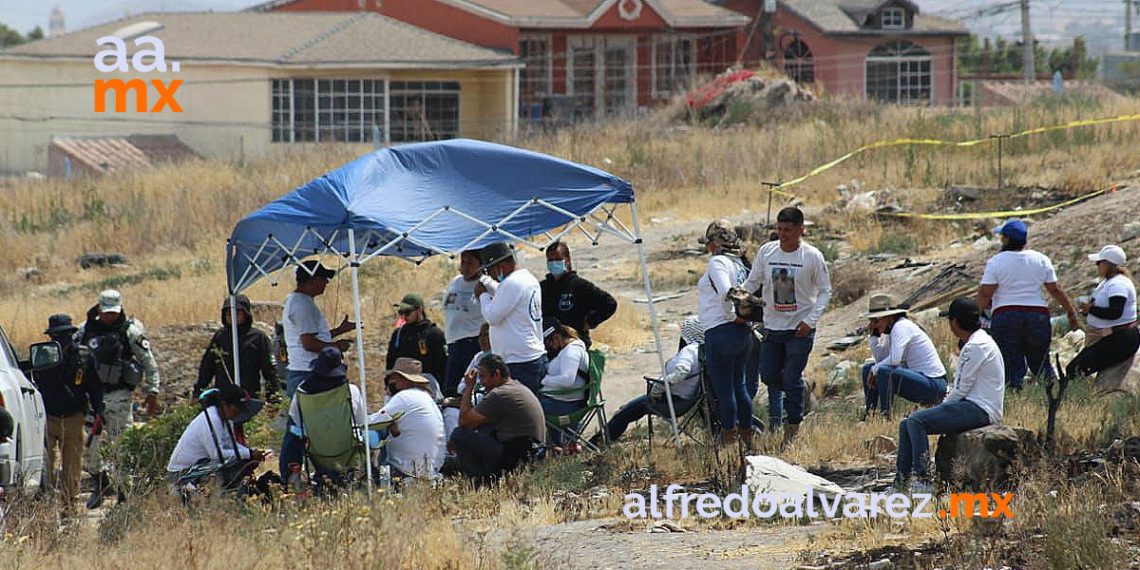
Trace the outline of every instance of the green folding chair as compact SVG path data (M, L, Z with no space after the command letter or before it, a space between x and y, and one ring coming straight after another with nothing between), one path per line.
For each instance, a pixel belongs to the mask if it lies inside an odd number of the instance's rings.
M596 429L601 435L603 444L608 445L608 433L606 429L607 420L604 409L605 401L601 390L601 386L605 365L605 355L598 351L588 351L589 363L585 388L587 396L585 406L569 414L562 415L552 414L545 414L546 426L554 432L561 435L564 440L569 439L592 451L598 451L599 447L593 444L583 435L591 423L596 424ZM556 395L575 392L578 390L557 390L543 393L549 395Z
M346 383L330 390L314 394L308 394L301 391L296 392L300 419L300 428L305 447L305 458L312 481L315 472L326 473L347 474L354 471L358 472L364 467L365 449L362 437L363 427L355 424L349 384Z

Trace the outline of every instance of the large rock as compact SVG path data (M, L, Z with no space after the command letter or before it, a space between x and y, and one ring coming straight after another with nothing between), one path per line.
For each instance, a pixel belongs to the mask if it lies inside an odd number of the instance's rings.
M1097 373L1096 376L1095 389L1100 393L1122 392L1131 395L1136 395L1140 390L1140 358L1135 355L1127 360Z
M935 455L936 470L940 478L957 488L990 491L1003 486L1009 481L1011 467L1016 460L1021 457L1035 444L1034 432L1023 428L1001 425L992 425L956 435L944 435L939 438Z

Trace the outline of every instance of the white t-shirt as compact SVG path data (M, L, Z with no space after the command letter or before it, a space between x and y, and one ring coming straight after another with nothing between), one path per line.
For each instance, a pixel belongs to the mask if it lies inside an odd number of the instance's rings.
M784 252L777 240L763 244L758 251L751 270L743 287L749 291L754 291L763 286L762 297L765 303L764 314L764 327L771 330L795 330L802 321L814 329L830 301L832 289L824 257L818 249L804 241L794 252Z
M551 399L568 402L576 402L585 399L585 381L579 372L588 373L589 367L589 358L586 346L581 340L575 339L567 345L549 362L547 375L540 381L541 391ZM572 392L561 394L550 394L546 391L558 391L576 389Z
M991 311L1004 306L1017 306L1048 307L1041 288L1046 283L1055 283L1057 279L1053 265L1048 257L1038 251L1025 249L1021 251L1003 251L990 258L987 262L981 281L981 285L997 285L991 305Z
M445 451L444 421L440 410L429 394L422 389L410 388L401 391L389 398L383 408L369 417L369 423L384 421L390 421L392 416L403 411L403 416L395 422L401 435L390 437L387 443L390 464L404 473L417 477L432 477L437 474L443 462Z
M1005 373L1002 355L996 343L984 329L980 329L972 334L961 350L958 364L953 383L944 401L949 402L965 399L977 405L986 412L992 423L999 423L1003 416Z
M698 314L703 330L708 331L715 327L736 320L736 315L732 302L727 300L726 296L730 288L740 285L747 274L745 266L738 258L722 255L715 255L710 258L705 274L698 280Z
M688 400L696 399L698 392L700 375L699 352L699 344L687 344L673 357L667 361L665 380L670 383L670 392L676 398ZM664 386L655 387L654 393L664 394Z
M490 325L490 339L493 352L503 358L506 363L515 364L533 361L545 354L541 327L542 319L540 283L528 270L519 268L506 277L493 295L489 292L483 293L479 299L482 315Z
M327 343L333 341L327 321L312 297L303 293L293 292L286 297L283 308L284 320L283 326L287 349L288 363L288 371L309 371L311 362L317 358L318 353L305 350L301 343L301 334L315 334L317 339Z
M478 280L466 281L462 275L457 275L450 283L445 293L443 307L445 318L444 334L448 344L467 338L477 337L481 326L485 321L480 310L478 299L474 295L474 288Z
M880 367L885 365L902 367L917 372L929 378L946 377L946 371L931 339L918 325L909 319L900 318L894 324L889 335L889 351L883 359L878 360L872 369L872 373L876 373Z
M1125 276L1119 274L1099 284L1092 295L1092 305L1098 307L1109 307L1109 298L1122 296L1126 298L1123 313L1119 318L1111 320L1089 314L1086 319L1089 326L1097 328L1108 328L1131 323L1137 319L1136 290L1133 281Z
M227 427L229 420L223 421L220 417L217 406L212 406L200 413L191 421L181 436L167 464L167 471L182 471L192 466L199 461L207 457L215 461L223 462L236 456L245 459L250 458L250 450L245 446L232 440ZM218 455L219 446L222 453L222 459ZM210 425L206 424L208 413ZM212 436L210 424L214 431ZM217 447L215 443L215 434L217 439Z

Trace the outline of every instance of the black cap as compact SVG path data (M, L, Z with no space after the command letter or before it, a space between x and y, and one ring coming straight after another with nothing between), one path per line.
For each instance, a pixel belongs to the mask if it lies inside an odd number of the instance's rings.
M72 318L66 314L56 314L49 317L48 327L43 334L54 335L70 332L74 332L79 329L73 325Z
M313 259L303 262L297 269L298 274L311 275L311 278L315 278L324 277L322 278L330 279L336 276L336 272L334 270L324 267L319 260Z
M249 394L239 386L232 384L225 384L218 388L218 401L237 406L239 409L239 415L232 420L235 424L241 424L247 422L263 408L264 404L262 400L251 398Z
M548 337L555 332L561 332L562 328L562 323L555 317L544 317L542 322L543 334L543 338Z
M980 318L980 313L975 299L970 297L958 297L952 301L947 310L941 311L939 317L947 317L958 320L960 322L971 322L976 321Z
M482 265L480 269L485 269L505 259L513 257L514 253L513 250L507 242L496 242L486 246L481 250L480 255Z

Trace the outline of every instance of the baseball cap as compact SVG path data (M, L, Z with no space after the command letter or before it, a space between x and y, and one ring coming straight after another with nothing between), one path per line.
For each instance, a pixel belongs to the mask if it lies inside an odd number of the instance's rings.
M336 276L336 271L323 266L319 260L313 259L302 262L301 265L297 269L298 274L311 274L312 278L318 278L322 277L326 279L330 279Z
M1016 218L1011 218L1001 225L994 229L994 234L1004 235L1013 240L1023 242L1027 240L1028 230L1026 224L1022 221Z
M1109 245L1103 247L1098 253L1088 255L1088 259L1093 262L1106 261L1118 266L1124 265L1126 261L1126 255L1123 249L1116 245Z
M239 415L232 420L234 424L242 424L248 421L260 412L264 405L264 401L252 398L245 390L240 387L233 384L226 384L218 389L218 401L237 406L239 409Z
M100 294L98 303L100 312L104 313L109 312L122 313L122 303L120 291L109 289L104 291Z
M542 324L543 330L543 339L547 338L557 331L561 331L562 327L560 320L555 317L544 317Z
M948 309L940 312L938 316L955 319L961 322L969 322L978 320L980 317L978 306L975 299L968 297L958 297L952 301Z
M400 302L394 305L401 311L421 308L425 307L423 297L416 293L409 293L404 296Z
M514 255L513 251L507 242L496 242L488 245L483 248L480 253L481 261L482 265L480 269L486 269L493 265Z

